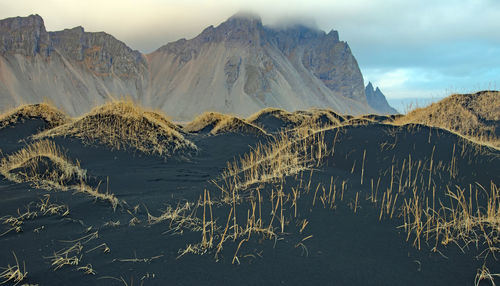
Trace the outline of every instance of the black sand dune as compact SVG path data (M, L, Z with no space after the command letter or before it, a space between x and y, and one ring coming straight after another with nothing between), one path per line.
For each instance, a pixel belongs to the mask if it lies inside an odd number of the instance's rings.
M4 152L10 153L16 151L18 146L18 142L42 131L56 127L68 122L69 118L65 114L49 104L41 103L43 104L24 105L4 114L0 115L0 143Z
M51 139L73 161L78 160L81 168L87 171L86 183L101 193L112 193L121 202L114 211L110 202L74 189L62 190L46 190L30 183L15 183L0 175L0 267L15 266L14 251L22 271L24 261L28 274L21 283L44 285L393 285L472 285L481 277L480 285L490 285L486 274L476 275L485 265L491 274L500 273L500 267L483 236L458 237L458 232L440 231L437 238L432 232L427 232L423 210L428 210L431 204L448 224L446 209L458 209L458 205L449 195L461 187L465 202L471 202L472 211L483 213L500 185L500 151L473 143L447 131L420 125L391 126L365 119L371 123L328 128L321 132L307 129L283 140L233 132L211 135L191 133L183 136L199 150L191 154L174 153L167 157L131 148L116 150L106 144L90 143L71 136L57 136ZM3 159L24 147L40 129L25 122L0 131L0 147ZM486 232L474 227L476 234L488 233L492 247L498 247L498 226L493 219ZM247 162L257 162L257 174L240 162L240 157L247 158ZM415 216L404 210L420 211L422 223L415 223ZM235 162L238 168L227 169L227 162ZM279 146L265 153L270 143ZM416 200L424 206L414 208ZM258 151L268 155L259 158ZM276 163L268 158L281 158Z
M251 123L255 124L262 127L265 130L270 133L276 133L282 130L287 129L291 129L296 127L300 125L308 116L302 114L296 113L292 113L281 109L273 108L266 108L250 116L247 120Z
M368 115L364 115L359 117L375 121L381 123L393 122L395 119L401 117L401 115L383 115L372 114Z
M500 146L500 140L498 139L500 135L500 91L478 91L472 94L453 94L435 103L423 108L417 108L411 111L406 115L395 119L399 123L418 123L452 130L473 140L478 140L482 142L487 142L492 145L498 147Z
M207 135L218 135L232 133L234 134L265 137L269 136L263 129L256 125L243 119L230 115L223 114L215 112L205 112L195 118L184 126L182 130L188 133Z

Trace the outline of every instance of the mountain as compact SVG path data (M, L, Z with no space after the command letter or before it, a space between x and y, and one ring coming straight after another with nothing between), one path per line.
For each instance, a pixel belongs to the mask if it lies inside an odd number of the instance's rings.
M154 105L165 106L168 115L179 111L179 103L183 110L181 117L188 117L192 114L199 114L205 109L234 113L246 116L265 107L277 107L289 110L312 107L328 107L344 112L362 113L369 111L363 92L363 79L357 63L345 42L339 42L337 32L326 33L301 26L297 26L279 30L263 26L259 18L251 15L235 15L217 27L208 27L198 36L191 40L184 39L166 45L147 56L151 65L152 82L151 93Z
M398 114L398 111L389 105L384 95L378 87L375 90L371 82L369 82L365 89L365 92L368 105L379 113L384 114Z
M299 25L280 28L265 27L257 15L237 14L216 27L210 26L199 35L191 40L182 39L165 45L145 56L105 32L87 32L81 27L54 32L47 32L42 18L37 15L0 20L0 106L4 109L23 103L37 103L47 99L53 102L71 115L79 115L113 98L127 96L145 106L160 109L176 120L189 120L205 111L215 111L247 116L265 107L283 108L290 111L312 107L331 108L338 112L355 114L383 112L369 106L360 69L347 43L339 40L338 31L326 32Z
M0 105L5 108L23 103L37 103L47 99L55 103L71 115L78 115L88 111L94 106L102 104L107 101L114 95L129 95L138 100L148 86L148 64L144 56L139 52L131 49L110 35L103 33L87 33L81 27L55 32L47 32L42 18L36 14L26 17L9 18L0 21Z

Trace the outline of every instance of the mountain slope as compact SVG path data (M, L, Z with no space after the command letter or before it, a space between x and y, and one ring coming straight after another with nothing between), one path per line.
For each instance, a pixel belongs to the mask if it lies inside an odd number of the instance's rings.
M25 18L17 17L0 21L0 103L3 109L23 103L37 103L47 99L55 103L71 115L78 115L90 110L94 106L104 103L114 96L129 95L137 98L147 84L148 69L145 59L138 51L134 51L110 35L103 33L87 33L80 27L68 30L47 33L44 26L43 19L36 14Z
M365 92L367 100L368 105L377 111L378 113L383 114L398 114L397 110L390 106L387 101L384 94L381 91L378 87L375 90L371 82L369 82L365 89Z
M160 109L176 120L189 120L205 111L215 111L247 116L265 107L274 107L293 110L315 107L328 107L342 113L372 113L377 112L367 104L362 75L347 43L340 41L336 30L329 33L302 26L296 26L280 29L265 27L257 16L237 14L218 26L205 29L200 35L190 40L183 39L166 45L147 56L131 49L108 33L86 33L82 27L53 32L46 32L42 17L35 15L0 20L0 105L5 109L23 103L36 103L48 98L71 115L79 115L115 97L129 96L143 105Z
M349 70L354 70L351 75L346 73L346 79L334 75L335 69L325 72L324 81L314 75L314 71L307 68L302 62L310 63L310 68L320 71L327 68L313 61L317 61L313 54L320 54L321 48L313 49L314 43L330 37L323 32L314 31L315 35L308 35L312 30L302 27L279 31L264 27L258 18L241 17L237 15L215 28L211 27L206 29L197 37L191 40L181 40L162 47L148 56L151 66L152 82L149 95L154 105L164 106L166 113L175 117L186 119L207 109L222 112L229 112L247 116L265 107L277 107L289 110L295 110L299 108L320 107L326 106L343 112L364 113L370 108L361 100L364 96L358 87L362 86L362 77L358 67L349 67L356 61L352 59L331 59L342 63L334 68ZM303 33L303 40L307 45L297 41L296 33ZM341 49L346 49L346 44L337 41ZM328 49L325 53L331 52L338 57L345 58ZM338 49L334 44L330 49Z

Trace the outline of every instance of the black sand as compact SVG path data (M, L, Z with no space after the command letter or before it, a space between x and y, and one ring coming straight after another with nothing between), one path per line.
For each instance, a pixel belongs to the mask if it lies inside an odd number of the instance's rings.
M488 186L492 182L500 186L500 151L476 145L446 131L422 126L396 127L374 123L366 126L345 127L339 132L334 128L325 132L325 141L330 149L335 139L335 153L326 157L312 174L311 183L313 189L320 183L328 187L332 176L338 187L343 180L348 186L345 195L334 210L325 208L318 202L312 207L314 189L304 197L299 209L299 217L310 221L303 234L295 224L299 219L290 217L284 233L272 240L254 238L241 246L239 263L231 264L239 241L225 244L219 262L215 261L213 251L203 255L187 254L179 258L179 250L201 241L201 232L186 230L181 234L174 234L168 222L147 224L147 211L156 216L166 207L196 201L207 188L215 199L220 193L211 180L217 180L228 162L246 153L262 139L246 135L224 134L216 136L187 135L201 149L196 156L165 158L129 151L114 151L104 146L88 146L73 138L56 138L55 143L65 149L70 158L79 160L82 167L88 170L89 180L95 184L100 181L100 191L108 190L126 202L114 211L109 204L79 193L36 189L27 184L12 183L0 176L0 217L16 214L18 209L22 212L30 202L38 202L49 194L51 203L67 204L70 212L65 216L53 215L39 216L24 222L21 232L12 231L0 236L0 267L15 263L11 251L26 265L27 279L21 283L44 285L423 285L473 285L477 270L485 263L492 273L500 273L500 265L493 257L477 258L483 248L470 245L462 250L457 244L439 245L438 252L432 251L435 241L422 242L420 249L413 245L413 235L407 242L407 233L400 227L404 219L396 215L391 219L385 216L379 221L380 209L366 199L371 195L370 181L380 179L380 190L387 190L391 183L391 167L394 174L393 187L398 188L399 169L410 156L415 161L436 162L430 185L436 186L436 195L446 203L446 187L477 185ZM0 130L0 148L4 156L22 148L36 130L43 127L43 123L33 120ZM92 238L80 240L83 248L77 256L82 256L78 266L65 266L55 271L49 258L57 251L70 247L86 235ZM464 150L457 158L458 176L452 178L444 168L452 158L454 145L457 152ZM288 189L298 185L301 177L307 183L311 173L307 172L286 178L283 188ZM228 206L213 207L218 225L224 226L230 210ZM266 198L276 186L269 184L260 185L260 191ZM96 273L92 276L77 268L90 264ZM357 192L360 200L356 212L352 209ZM238 217L246 217L246 210L242 204ZM263 204L263 213L270 214L270 205ZM0 225L0 233L9 230L9 225ZM297 245L309 235L314 235L303 242L304 248ZM364 160L363 185L360 179ZM490 285L485 280L479 285ZM104 244L110 249L104 253ZM119 222L113 227L109 222Z

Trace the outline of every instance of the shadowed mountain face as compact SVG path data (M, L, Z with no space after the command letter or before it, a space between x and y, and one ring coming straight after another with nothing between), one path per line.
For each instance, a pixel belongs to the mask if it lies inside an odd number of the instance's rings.
M54 32L46 32L42 17L35 15L0 20L0 105L5 109L21 103L36 103L48 98L72 115L78 115L114 97L129 96L143 105L161 109L177 120L189 120L207 110L247 116L265 107L275 107L292 110L314 107L329 107L341 113L386 113L368 105L361 73L347 43L340 41L336 31L326 32L301 26L295 26L277 29L263 26L259 17L238 14L216 27L210 26L198 36L190 40L183 39L166 45L147 56L131 49L122 42L103 32L89 34L81 27Z
M19 17L7 19L0 21L0 53L4 56L6 53L17 54L29 57L35 56L38 54L46 56L49 54L49 50L50 42L48 33L46 32L42 18L36 15L32 15L25 18Z
M367 98L368 105L374 109L378 112L382 114L398 114L397 110L390 106L387 101L384 95L378 87L375 90L371 82L369 82L365 89L366 98Z
M147 68L147 64L145 59L140 52L132 50L123 43L117 40L110 35L102 32L96 33L86 33L82 27L74 27L76 28L55 32L49 32L52 47L59 53L66 58L72 61L81 63L90 71L96 75L105 77L113 75L121 79L138 79Z

